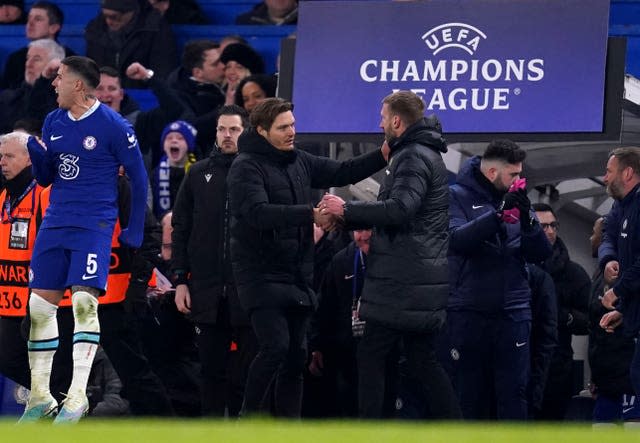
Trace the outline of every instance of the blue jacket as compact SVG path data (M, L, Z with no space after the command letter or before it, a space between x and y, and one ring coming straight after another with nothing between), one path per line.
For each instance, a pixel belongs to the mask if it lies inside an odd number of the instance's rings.
M599 262L602 269L610 260L618 260L620 267L620 275L612 288L620 300L616 307L624 316L624 328L626 333L630 335L637 335L640 330L640 233L638 229L640 225L640 184L633 189L621 201L615 202L611 210L605 219L605 226L602 243L599 248Z
M448 309L457 311L468 310L495 314L518 311L522 319L530 319L530 290L525 262L539 262L551 255L551 246L539 224L535 222L529 230L522 232L520 224L506 224L498 219L496 212L503 196L480 172L480 156L475 156L464 164L457 177L457 183L450 188L450 225L449 265L450 291Z

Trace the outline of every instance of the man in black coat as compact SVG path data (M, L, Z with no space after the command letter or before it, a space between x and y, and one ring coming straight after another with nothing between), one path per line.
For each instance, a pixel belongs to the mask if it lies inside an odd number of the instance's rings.
M325 188L358 182L384 167L386 148L343 162L317 157L294 148L295 130L292 104L278 98L269 98L252 110L251 123L253 127L239 138L239 154L228 173L228 183L232 216L231 249L233 268L241 304L249 311L253 328L260 345L259 351L250 368L244 397L243 414L257 413L261 410L270 385L274 379L275 415L299 418L302 398L302 375L306 358L306 331L312 311L317 303L315 294L311 288L313 277L313 222L330 229L335 218L329 214L322 214L312 203L312 188Z
M410 376L418 381L430 393L428 400L430 413L437 418L460 418L460 410L450 380L435 356L435 338L445 322L448 291L448 269L447 265L449 206L447 172L441 154L447 150L440 124L435 116L424 119L425 104L420 97L410 91L400 91L387 96L383 101L380 124L391 152L389 165L376 202L343 202L336 196L325 196L320 205L323 211L342 217L348 225L374 227L367 272L358 315L367 322L358 350L359 374L359 415L368 418L378 418L382 416L385 379L385 360L399 342L403 342Z
M256 345L247 316L240 306L231 267L230 246L230 219L226 178L232 162L236 158L238 137L248 125L246 111L235 104L221 108L217 126L216 145L209 158L195 163L189 170L179 190L173 210L172 225L173 273L176 279L176 305L178 310L187 316L196 326L196 337L201 363L202 405L204 415L225 416L225 407L229 407L229 416L237 415L240 408L248 366L255 355ZM242 356L239 360L246 362L237 367L233 374L229 374L231 335L237 344L235 357Z
M591 287L591 280L586 271L578 264L570 260L569 252L562 239L558 236L559 224L557 217L551 206L543 203L537 203L532 206L549 242L552 246L552 255L541 264L542 268L550 274L554 282L557 301L558 329L558 345L554 351L552 359L541 408L536 418L544 420L564 420L572 395L577 394L573 377L573 351L571 343L573 335L587 335L589 318L588 309Z

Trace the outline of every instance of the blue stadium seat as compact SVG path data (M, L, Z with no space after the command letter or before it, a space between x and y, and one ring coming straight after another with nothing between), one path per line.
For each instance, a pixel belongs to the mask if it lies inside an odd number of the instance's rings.
M150 110L158 106L158 101L156 97L151 90L145 89L126 89L126 93L139 104L141 110L146 111Z
M206 16L210 19L212 24L221 25L233 25L237 16L243 13L250 11L257 4L261 1L253 0L199 0L198 2Z

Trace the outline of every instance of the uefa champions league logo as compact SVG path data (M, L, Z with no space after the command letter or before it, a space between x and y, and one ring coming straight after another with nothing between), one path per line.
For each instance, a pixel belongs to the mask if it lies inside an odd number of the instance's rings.
M463 23L447 23L435 27L426 32L421 38L428 47L432 50L432 54L435 55L448 48L459 48L471 55L475 53L481 40L487 38L485 34L477 28L471 25Z

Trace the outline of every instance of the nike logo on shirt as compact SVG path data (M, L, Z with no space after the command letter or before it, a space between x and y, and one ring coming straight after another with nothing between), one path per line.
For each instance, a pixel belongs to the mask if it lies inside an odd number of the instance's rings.
M472 209L478 209L483 207L483 205L472 205Z
M82 275L82 280L87 280L92 279L97 277L97 275L89 275L89 276L85 274Z
M52 135L51 135L50 139L51 141L55 141L59 139L63 138L63 135L56 136Z

